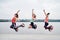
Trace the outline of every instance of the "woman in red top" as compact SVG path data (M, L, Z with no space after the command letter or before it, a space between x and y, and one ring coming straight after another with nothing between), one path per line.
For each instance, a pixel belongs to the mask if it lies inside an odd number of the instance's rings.
M14 16L11 21L12 21L12 25L9 27L15 29L16 33L18 30L16 27L16 23L18 16L18 14L20 10L18 10L16 14Z

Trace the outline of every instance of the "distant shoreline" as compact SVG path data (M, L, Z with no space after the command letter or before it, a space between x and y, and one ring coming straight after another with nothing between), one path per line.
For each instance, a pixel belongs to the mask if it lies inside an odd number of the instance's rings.
M16 21L18 22L30 22L31 19L20 19L18 20ZM49 22L60 22L60 19L49 19ZM9 19L0 19L0 22L11 22L11 20ZM44 22L44 19L38 19L33 22Z

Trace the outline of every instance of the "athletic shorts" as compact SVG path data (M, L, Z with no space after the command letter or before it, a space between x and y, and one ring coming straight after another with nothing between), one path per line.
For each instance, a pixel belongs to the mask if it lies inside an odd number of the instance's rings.
M31 24L32 28L36 29L36 28L33 22L31 22L30 26Z
M48 23L46 21L44 27L47 27L48 25Z
M15 28L16 27L16 23L11 23L13 24L9 27L11 28Z

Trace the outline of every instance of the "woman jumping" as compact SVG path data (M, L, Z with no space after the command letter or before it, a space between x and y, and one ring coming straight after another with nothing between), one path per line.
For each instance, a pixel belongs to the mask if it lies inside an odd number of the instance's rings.
M32 9L32 14L31 25L30 23L29 28L31 28L36 29L37 27L36 23L35 25L34 22L35 18L36 20L36 15L34 13L34 9Z
M15 12L15 14L11 21L12 21L12 25L9 27L15 30L17 32L18 31L18 27L20 26L25 27L23 26L24 24L18 26L16 26L16 22L19 17L18 14L20 11L19 9L16 14Z
M48 20L49 14L51 13L47 13L47 15L44 9L43 11L45 15L46 16L44 21L45 23L44 28L49 30L50 32L52 30L52 26L46 27L49 25Z

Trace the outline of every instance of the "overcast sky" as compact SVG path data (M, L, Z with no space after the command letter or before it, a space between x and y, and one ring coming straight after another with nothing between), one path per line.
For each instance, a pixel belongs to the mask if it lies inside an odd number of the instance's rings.
M48 14L49 11L50 14L49 19L60 19L60 0L0 0L0 19L11 19L14 15L16 12L16 11L20 9L19 15L19 19L31 19L32 9L35 9L34 12L37 16L37 19L44 19L45 17L43 11L44 8Z

